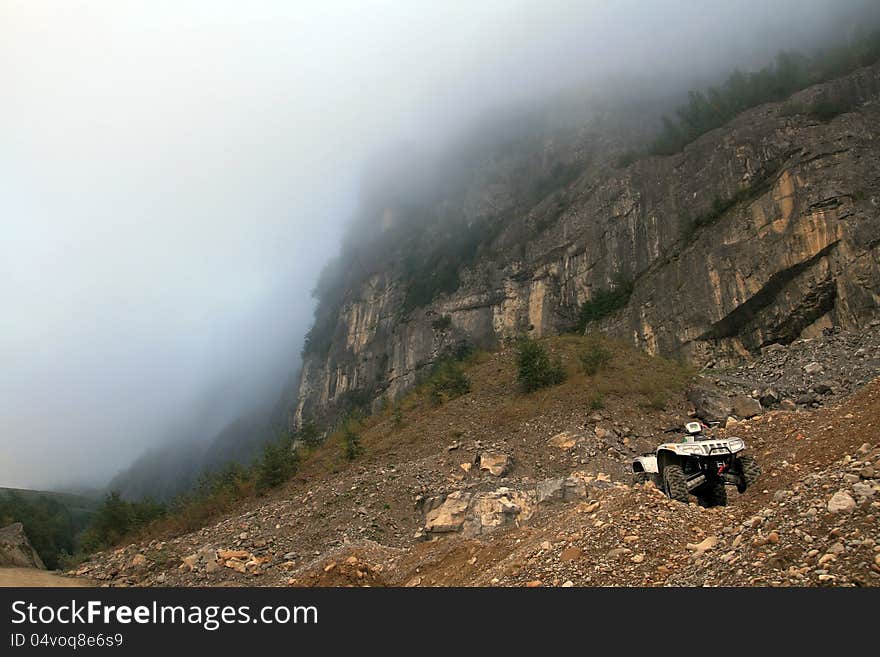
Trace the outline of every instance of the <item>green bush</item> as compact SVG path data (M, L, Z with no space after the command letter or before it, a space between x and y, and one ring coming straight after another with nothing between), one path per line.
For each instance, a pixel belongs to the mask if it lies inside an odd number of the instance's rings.
M482 245L488 244L496 236L503 226L503 222L492 218L481 218L472 222L450 221L435 233L429 233L427 228L413 238L408 255L405 259L403 277L406 282L401 314L405 318L415 309L429 304L440 295L455 292L461 286L460 271L473 264Z
M562 383L566 377L566 372L560 358L552 359L543 345L530 337L523 337L518 341L516 349L516 357L518 372L518 380L523 390L527 392L531 392L546 387Z
M134 531L163 516L167 511L165 506L148 499L136 502L124 500L117 491L113 491L107 495L96 513L90 526L83 535L80 546L87 552L93 552L113 546L120 542L122 538Z
M599 410L605 407L604 395L600 392L596 391L591 397L589 401L589 406L590 410Z
M820 97L814 101L807 112L809 116L822 122L827 122L839 115L853 110L856 105L852 100L845 98L838 98L834 99L825 97Z
M359 424L355 418L350 417L343 423L342 436L342 445L345 456L349 461L352 461L362 454L364 450L360 443Z
M258 491L263 491L279 486L290 478L296 471L298 463L298 457L292 446L292 441L289 434L284 434L275 440L265 443L261 457L257 462L256 471L256 486Z
M393 407L391 416L392 422L392 426L395 428L401 428L404 424L404 419L403 410L401 405L398 401Z
M653 409L658 410L663 410L668 402L668 394L664 391L654 391L648 395L648 406Z
M452 358L445 358L435 363L428 379L428 384L430 388L430 396L433 402L437 404L445 402L468 393L471 389L470 381L464 372L464 366L460 361Z
M536 178L532 183L528 201L532 204L536 204L554 192L568 186L577 179L583 170L583 165L578 162L573 162L567 163L557 162L546 175Z
M615 168L620 169L626 168L638 160L640 156L639 152L635 150L629 150L620 154L615 158L614 165Z
M579 355L584 371L589 375L594 375L606 366L612 360L612 352L608 349L597 339L593 339L587 345L584 351Z
M25 533L47 568L54 569L60 564L59 555L73 553L76 547L76 536L88 523L93 511L93 501L60 495L24 493L0 490L0 528L17 521L22 523Z
M451 327L452 323L452 318L448 315L443 315L435 319L432 323L432 328L437 331L442 332L447 330Z
M322 435L317 426L313 420L305 420L297 435L297 439L301 441L307 448L314 448L321 444L322 440Z
M580 334L584 331L589 323L607 316L626 305L633 291L634 285L631 279L619 278L612 288L599 290L581 306L578 317L577 330Z

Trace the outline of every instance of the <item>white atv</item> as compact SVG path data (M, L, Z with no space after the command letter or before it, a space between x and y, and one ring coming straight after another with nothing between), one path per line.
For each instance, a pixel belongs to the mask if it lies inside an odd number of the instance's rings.
M655 452L636 457L632 463L634 483L638 484L651 481L670 498L685 503L689 502L692 493L703 507L727 505L727 495L725 485L735 485L741 494L758 479L761 469L753 457L742 454L746 446L742 439L736 437L717 439L702 433L704 426L698 422L690 422L685 425L685 438L679 442L666 442L658 446Z

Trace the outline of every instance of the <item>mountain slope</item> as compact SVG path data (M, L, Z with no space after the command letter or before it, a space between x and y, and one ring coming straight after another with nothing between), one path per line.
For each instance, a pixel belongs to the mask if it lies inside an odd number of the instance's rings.
M841 396L829 395L817 410L769 411L735 426L765 468L758 485L741 496L731 491L729 507L708 509L671 502L654 489L629 486L628 460L662 441L662 429L679 424L691 412L683 391L687 376L679 366L615 344L611 364L594 377L577 372L577 357L586 339L570 336L545 341L567 366L570 377L564 384L527 395L517 390L511 351L481 357L467 369L472 391L437 406L424 389L407 396L399 422L391 408L367 421L360 432L364 455L348 462L336 437L307 458L293 482L268 497L255 499L201 530L145 540L93 556L76 573L115 585L538 585L732 584L880 584L877 560L880 477L880 378ZM833 345L851 345L850 360L863 359L873 378L880 375L880 329L876 326L858 342L847 336L828 337ZM784 349L789 358L806 364L830 351L824 339ZM835 381L850 377L848 365L827 361L823 376ZM852 509L832 513L827 505L839 490L852 497ZM650 399L659 388L670 395L664 407Z
M616 286L627 291L620 308L591 327L620 337L652 354L679 355L695 363L724 362L756 353L769 343L787 344L832 325L857 330L877 316L880 301L880 212L875 191L880 175L878 151L880 118L880 64L805 90L783 103L772 103L748 110L723 127L707 133L674 156L647 158L620 170L610 165L614 150L597 135L580 133L567 141L548 139L538 147L498 154L477 166L471 180L451 196L440 196L417 210L382 196L364 211L372 218L361 226L362 241L386 244L385 255L343 288L338 306L321 307L306 350L293 426L300 426L304 419L331 417L384 394L394 399L413 386L419 370L462 341L487 348L526 331L541 337L573 326L583 303ZM820 121L805 110L820 101L850 110ZM433 218L421 232L413 230L411 215L422 213ZM536 181L524 192L525 181ZM455 221L439 219L451 213Z

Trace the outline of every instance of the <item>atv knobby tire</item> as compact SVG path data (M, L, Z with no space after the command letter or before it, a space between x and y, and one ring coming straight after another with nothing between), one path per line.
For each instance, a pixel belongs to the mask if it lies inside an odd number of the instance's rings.
M745 455L737 458L739 465L740 473L743 483L737 484L737 489L740 494L744 493L746 489L755 483L762 472L759 465L753 457Z
M727 506L727 495L724 482L721 480L711 480L699 489L698 497L702 505L708 508L718 506Z
M664 490L669 498L686 504L690 502L686 478L680 465L667 465L663 471L663 478Z
M649 474L643 471L641 472L635 472L633 475L632 482L633 486L642 485L649 480Z

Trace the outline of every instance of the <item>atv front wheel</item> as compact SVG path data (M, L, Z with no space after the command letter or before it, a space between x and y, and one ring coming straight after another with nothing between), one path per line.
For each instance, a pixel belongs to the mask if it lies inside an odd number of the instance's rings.
M716 506L727 506L727 495L724 482L721 480L711 480L701 487L700 491L697 495L702 505L708 508Z
M739 473L741 478L741 482L737 484L737 489L740 494L744 493L748 487L755 483L761 473L760 466L754 457L745 455L737 458L739 466Z
M667 465L663 471L663 476L664 490L669 498L686 504L690 501L688 492L687 481L682 468L678 465Z

